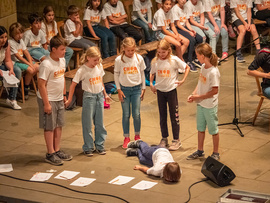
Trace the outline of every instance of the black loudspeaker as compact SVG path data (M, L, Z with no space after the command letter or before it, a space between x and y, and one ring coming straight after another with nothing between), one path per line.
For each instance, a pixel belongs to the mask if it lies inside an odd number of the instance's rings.
M205 161L202 167L201 172L208 178L218 185L222 187L230 184L231 181L236 177L232 170L225 165L209 156Z

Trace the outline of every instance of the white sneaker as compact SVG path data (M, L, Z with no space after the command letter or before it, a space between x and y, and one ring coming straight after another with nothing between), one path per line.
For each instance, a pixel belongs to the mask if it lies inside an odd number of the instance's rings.
M16 100L14 100L12 101L7 98L6 103L8 105L14 109L15 110L21 110L22 108L18 105Z

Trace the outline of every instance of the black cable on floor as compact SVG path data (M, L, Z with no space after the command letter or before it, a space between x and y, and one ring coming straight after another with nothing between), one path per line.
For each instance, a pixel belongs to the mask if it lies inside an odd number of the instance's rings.
M208 180L210 179L206 178L200 181L198 181L189 186L188 191L189 195L189 199L184 203L188 203L189 202L191 198L191 194L190 191L191 187L201 182L203 182Z
M40 183L52 185L61 187L68 190L79 193L86 194L95 195L106 196L118 199L124 202L127 202L128 203L128 201L120 197L113 195L101 193L95 193L85 192L77 190L72 189L68 187L54 183L48 182L42 182L32 181L28 180L15 177L3 174L0 173L0 175L6 177L11 178L17 180L28 182L35 183Z

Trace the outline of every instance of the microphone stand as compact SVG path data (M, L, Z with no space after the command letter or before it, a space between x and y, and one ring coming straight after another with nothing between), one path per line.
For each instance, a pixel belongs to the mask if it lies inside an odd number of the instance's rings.
M236 103L236 94L237 90L236 88L237 84L236 83L237 79L237 75L236 56L238 51L240 51L245 48L249 46L255 41L261 37L259 37L253 40L248 44L242 47L234 52L230 54L225 58L220 61L219 64L224 61L228 58L233 55L234 57L234 117L232 122L228 123L218 124L218 126L228 125L232 125L231 124L236 126L238 130L241 137L244 137L244 135L241 130L238 124L251 124L251 122L239 122L239 119L237 118Z

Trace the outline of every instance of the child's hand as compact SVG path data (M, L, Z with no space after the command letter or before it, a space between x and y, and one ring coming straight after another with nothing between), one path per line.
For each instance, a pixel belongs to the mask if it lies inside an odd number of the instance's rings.
M157 91L154 85L152 84L150 84L150 88L153 93L156 94Z
M145 92L145 89L142 89L141 96L140 94L141 101L143 101Z
M134 170L140 170L141 166L139 165L135 165L134 168Z
M108 104L110 104L111 100L112 101L110 97L107 95L105 97L105 102Z
M123 90L118 90L118 97L121 102L124 102L124 98L126 98L123 92L121 91Z
M52 109L50 104L46 105L44 105L44 113L49 114L53 113L52 112Z
M185 82L182 80L180 81L176 81L175 84L177 84L179 86L183 84Z
M66 108L70 105L71 101L70 100L66 100L68 101L65 101L64 106L65 104L65 108Z
M187 98L187 102L192 103L193 101L192 96L194 95L189 95L188 100Z
M150 23L148 23L148 26L151 30L152 28L152 24Z

